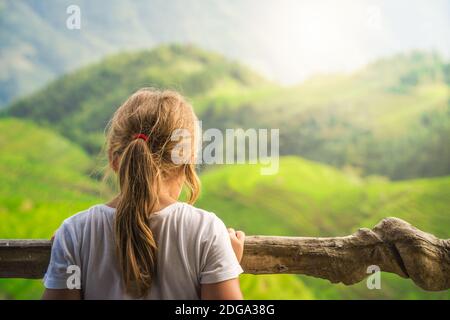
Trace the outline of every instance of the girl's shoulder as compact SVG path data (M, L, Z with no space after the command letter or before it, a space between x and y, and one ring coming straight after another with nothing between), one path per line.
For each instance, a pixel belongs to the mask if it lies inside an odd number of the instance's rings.
M217 232L220 232L226 229L225 225L221 219L213 212L202 209L186 203L182 203L178 206L178 210L174 210L172 217L174 217L179 225L183 225L191 230L196 230L199 236L203 234L211 235Z
M194 206L187 203L178 202L174 211L180 218L186 219L190 219L200 223L213 223L219 221L221 221L219 217L214 213Z
M98 204L77 213L64 220L55 233L54 244L58 247L71 248L76 251L75 248L79 248L85 239L94 243L98 243L94 241L100 240L102 239L91 239L93 235L97 238L105 235L105 232L91 232L101 227L111 225L114 209L101 204Z
M97 223L102 220L109 220L115 212L115 209L107 206L103 204L97 204L92 206L85 210L79 212L65 219L60 227L64 227L68 229L82 229L94 222Z

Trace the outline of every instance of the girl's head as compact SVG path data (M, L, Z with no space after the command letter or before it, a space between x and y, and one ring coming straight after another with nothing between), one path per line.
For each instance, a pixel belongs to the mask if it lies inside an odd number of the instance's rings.
M192 161L196 152L196 117L190 104L178 93L171 91L161 91L150 89L141 89L128 98L116 111L109 125L107 133L107 147L110 167L117 173L120 191L115 219L115 236L117 253L126 288L130 294L141 298L148 292L156 267L156 244L148 222L149 216L159 204L159 200L169 185L186 186L189 192L189 202L193 204L199 193L199 181L195 171L194 161L174 162L174 156L180 145L180 139L174 139L174 133L181 129L190 134L190 155Z

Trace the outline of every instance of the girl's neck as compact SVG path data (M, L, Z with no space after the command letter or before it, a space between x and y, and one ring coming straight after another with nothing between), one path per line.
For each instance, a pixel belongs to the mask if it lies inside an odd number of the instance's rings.
M161 195L158 200L158 202L156 206L153 210L155 212L159 211L172 204L177 202L178 200L173 198L168 195ZM116 208L117 208L118 202L119 204L120 196L118 195L110 201L105 204L109 207Z
M156 206L153 210L156 212L161 210L169 205L177 202L180 195L183 183L183 177L179 177L175 179L166 180L162 183L159 197L158 198L158 202ZM106 204L108 206L116 209L120 199L120 195L118 195Z

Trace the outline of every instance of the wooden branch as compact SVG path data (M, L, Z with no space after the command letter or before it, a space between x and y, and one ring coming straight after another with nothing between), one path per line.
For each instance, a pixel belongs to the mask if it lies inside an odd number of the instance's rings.
M362 281L368 275L367 268L372 265L378 266L381 271L394 273L404 278L411 278L417 286L429 291L449 290L450 286L450 240L443 240L417 229L401 219L395 218L388 218L383 220L372 229L360 229L352 235L344 237L323 238L299 237L247 236L242 264L246 273L255 274L277 274L281 273L302 274L330 280L333 284L341 282L348 285ZM51 242L46 240L0 240L0 278L42 278L49 263Z
M246 272L254 274L273 273L285 273L302 274L329 280L333 283L342 283L349 285L359 282L368 276L367 268L372 265L378 266L381 271L394 273L404 278L411 278L415 284L425 290L432 291L446 290L450 288L450 240L441 240L432 235L417 229L401 219L395 218L385 218L371 230L364 228L360 229L352 235L344 237L326 238L282 237L251 237L245 246L244 257L242 263Z
M37 279L43 277L49 264L51 249L51 241L47 240L7 240L0 240L0 278L20 278Z

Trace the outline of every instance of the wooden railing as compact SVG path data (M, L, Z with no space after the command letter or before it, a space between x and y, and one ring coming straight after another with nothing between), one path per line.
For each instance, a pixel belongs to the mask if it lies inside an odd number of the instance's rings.
M418 286L425 290L432 291L448 290L450 286L450 239L446 240L439 239L432 235L419 230L399 218L388 218L383 220L372 229L360 229L350 236L329 238L297 237L247 236L244 251L242 265L246 273L255 274L278 274L282 273L301 274L327 279L334 283L355 284L368 276L367 267L374 265L382 271L394 273L404 278L410 278ZM51 242L47 240L0 240L0 278L42 278L45 272L50 258Z

